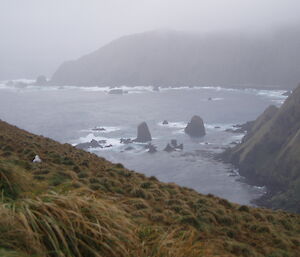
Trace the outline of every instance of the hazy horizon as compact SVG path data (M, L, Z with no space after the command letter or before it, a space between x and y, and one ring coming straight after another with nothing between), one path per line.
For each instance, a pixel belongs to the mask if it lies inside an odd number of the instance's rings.
M278 0L248 1L231 0L222 2L215 0L209 0L198 1L192 0L184 1L133 0L125 2L120 0L104 1L89 0L85 2L78 0L48 1L27 0L29 1L2 0L0 4L0 30L2 38L0 45L0 79L33 78L41 74L51 76L61 63L68 60L76 59L103 46L113 40L125 35L160 29L168 29L201 33L243 33L255 35L256 33L260 35L300 24L300 18L298 14L300 9L300 2L295 0L282 1Z

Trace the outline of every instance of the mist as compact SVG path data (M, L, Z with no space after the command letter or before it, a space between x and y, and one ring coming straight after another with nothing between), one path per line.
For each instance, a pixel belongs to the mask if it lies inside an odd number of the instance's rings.
M50 77L62 62L74 59L95 50L111 41L124 35L159 29L170 29L203 33L240 33L260 36L265 34L269 34L275 31L297 26L300 22L299 14L300 8L300 2L296 0L281 1L277 0L229 0L225 1L213 0L190 0L186 1L174 0L133 0L129 1L115 0L91 0L87 1L73 0L46 0L42 1L34 0L23 1L13 0L2 0L0 4L0 31L1 35L0 48L0 79L33 78L41 74Z

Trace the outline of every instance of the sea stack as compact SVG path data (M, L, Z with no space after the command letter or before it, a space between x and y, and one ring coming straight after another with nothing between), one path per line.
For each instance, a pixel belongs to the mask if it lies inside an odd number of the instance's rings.
M184 131L185 131L185 133L192 137L201 137L205 135L206 134L203 119L198 116L194 115L191 120L187 125Z
M137 131L137 139L136 137L135 142L140 142L142 143L151 141L152 139L148 126L146 122L141 122L143 123L139 124Z

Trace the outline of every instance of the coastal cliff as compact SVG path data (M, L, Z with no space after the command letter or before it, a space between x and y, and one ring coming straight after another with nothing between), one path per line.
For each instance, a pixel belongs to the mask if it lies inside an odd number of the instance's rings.
M223 156L226 160L231 162L237 166L241 175L245 176L251 183L259 185L265 185L268 189L269 193L260 202L269 207L276 208L282 208L291 211L300 212L300 86L298 86L279 109L274 106L269 107L254 123L252 127L243 140L242 143L233 148L226 151Z

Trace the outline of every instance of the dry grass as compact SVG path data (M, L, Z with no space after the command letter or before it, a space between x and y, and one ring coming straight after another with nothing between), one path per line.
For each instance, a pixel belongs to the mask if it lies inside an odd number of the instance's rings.
M18 249L31 254L39 256L57 256L64 257L71 256L78 257L93 256L97 257L102 256L114 256L116 257L129 256L129 251L135 248L136 237L133 232L134 226L122 211L113 205L103 200L97 199L92 195L83 195L85 196L71 195L65 196L53 194L49 194L40 198L23 200L12 205L2 205L0 211L1 220L0 221L1 232L0 237L0 245L13 249Z
M65 257L81 256L88 257L96 256L109 257L113 256L144 257L223 256L238 256L273 257L278 256L299 257L300 247L300 216L279 211L275 212L267 209L257 209L235 204L211 195L205 196L190 189L173 184L162 183L153 177L148 178L141 174L128 170L119 164L113 164L92 154L76 149L69 145L63 145L49 139L33 135L0 121L0 187L5 198L0 206L0 256L3 251L9 256L15 254L42 257L54 256ZM31 164L36 153L44 161L40 164Z

